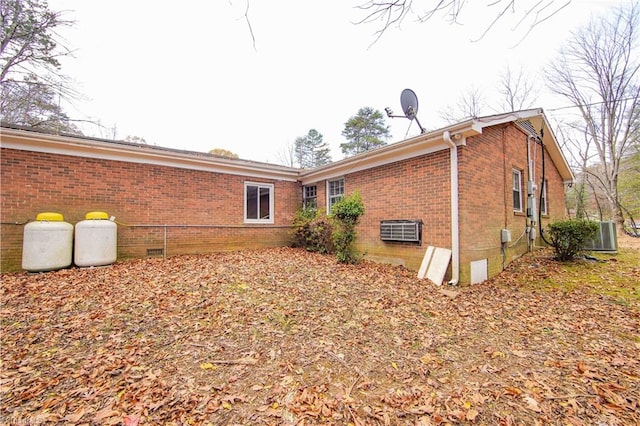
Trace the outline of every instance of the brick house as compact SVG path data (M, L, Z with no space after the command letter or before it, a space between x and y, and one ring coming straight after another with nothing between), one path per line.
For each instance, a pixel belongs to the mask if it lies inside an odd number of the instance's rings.
M358 228L357 249L371 260L401 264L417 271L428 246L449 248L453 252L446 280L463 283L475 282L498 273L510 260L526 251L540 236L531 231L531 220L542 219L542 225L565 216L564 185L574 178L542 110L535 109L472 119L310 170L122 142L40 133L22 129L2 128L1 140L2 228L2 271L20 269L23 225L42 211L62 212L67 222L78 223L88 211L104 211L116 217L118 225L118 259L281 246L289 244L292 218L301 205L310 203L328 210L343 195L360 191L366 211ZM529 217L534 197L540 208L540 216ZM528 179L534 182L532 198L527 198ZM502 240L510 232L511 242Z

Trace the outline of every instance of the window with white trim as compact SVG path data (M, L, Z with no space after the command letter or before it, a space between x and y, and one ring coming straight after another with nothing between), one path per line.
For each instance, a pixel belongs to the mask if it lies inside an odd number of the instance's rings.
M543 183L541 191L540 211L542 215L548 215L547 193L547 183L546 179Z
M306 209L313 209L317 208L317 185L310 185L308 186L303 186L303 207Z
M523 212L522 197L522 171L514 169L512 171L512 181L513 203L513 208L514 212Z
M339 201L344 197L344 178L330 181L327 182L327 213L331 213L331 207Z
M245 223L274 223L274 184L245 182L245 198L244 219Z

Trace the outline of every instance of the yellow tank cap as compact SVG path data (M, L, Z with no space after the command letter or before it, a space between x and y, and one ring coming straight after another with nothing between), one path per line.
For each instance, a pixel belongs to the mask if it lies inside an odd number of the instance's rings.
M109 215L105 212L99 212L95 211L97 212L89 212L85 215L85 219L88 220L102 220L109 219Z
M42 212L44 213L39 213L36 218L36 221L63 221L64 219L63 215L59 213L51 212Z

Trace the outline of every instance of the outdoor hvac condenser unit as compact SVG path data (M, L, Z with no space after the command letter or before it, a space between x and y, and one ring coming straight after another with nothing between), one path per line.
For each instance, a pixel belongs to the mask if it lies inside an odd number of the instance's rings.
M587 241L584 248L587 250L598 251L610 251L612 252L617 251L617 240L615 222L613 221L600 221L598 232L595 239Z

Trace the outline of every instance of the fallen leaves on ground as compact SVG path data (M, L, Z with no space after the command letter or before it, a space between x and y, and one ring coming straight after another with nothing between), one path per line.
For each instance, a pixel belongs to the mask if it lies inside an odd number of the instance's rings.
M453 299L404 268L364 262L358 265L340 265L332 258L295 249L277 249L130 261L100 268L70 269L40 274L2 274L0 418L5 424L115 424L122 425L270 424L403 425L493 424L637 425L640 421L640 310L635 298L625 304L582 287L538 289L528 282L565 276L567 271L542 251L524 256L493 280L461 289ZM637 268L606 264L607 273L639 274Z

